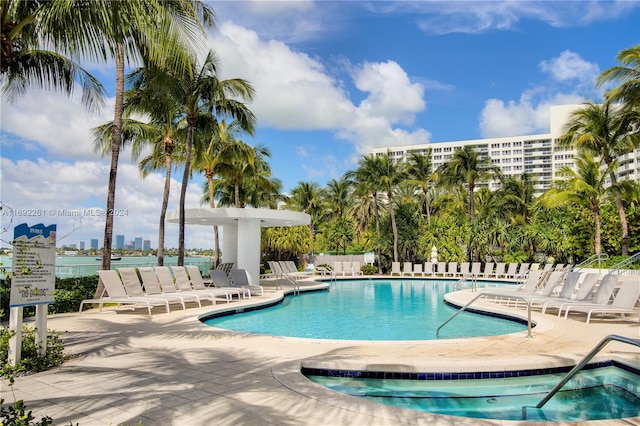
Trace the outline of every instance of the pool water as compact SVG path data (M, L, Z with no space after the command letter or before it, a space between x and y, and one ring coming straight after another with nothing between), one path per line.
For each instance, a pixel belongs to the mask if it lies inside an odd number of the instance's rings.
M564 373L499 379L429 380L390 380L341 377L307 376L311 381L339 392L376 402L408 409L448 415L501 420L522 420L522 406L534 406L564 377ZM527 408L527 421L578 421L616 419L640 416L640 377L631 372L612 366L581 371L571 380L541 409Z
M455 281L439 280L399 280L379 279L339 281L331 286L330 290L289 296L280 304L267 308L249 312L207 319L205 324L225 329L251 333L282 336L323 339L396 341L401 340L436 340L436 329L458 310L447 305L443 302L445 293L454 291ZM441 332L441 338L456 338L507 334L526 330L526 324L519 322L464 311Z

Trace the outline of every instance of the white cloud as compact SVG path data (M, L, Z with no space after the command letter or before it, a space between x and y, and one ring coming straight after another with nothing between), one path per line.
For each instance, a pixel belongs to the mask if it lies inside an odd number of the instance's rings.
M60 93L37 90L30 90L26 95L13 104L2 103L2 110L1 125L3 131L12 133L20 138L35 142L46 150L63 158L84 159L96 158L97 156L93 151L91 129L113 119L113 99L109 99L98 115L93 115L89 113L79 100L79 94L70 98Z
M545 133L549 131L549 108L554 105L573 104L578 104L597 94L594 81L600 71L597 65L584 60L579 54L566 50L556 57L541 61L539 65L540 70L550 76L547 81L523 92L517 101L513 100L506 101L498 99L488 99L481 113L479 126L481 135L486 138Z
M2 228L12 227L21 222L34 223L57 223L60 238L70 233L60 244L76 243L96 238L102 243L104 232L104 217L91 215L89 209L103 210L106 205L109 166L105 163L85 161L77 161L70 163L40 159L13 161L2 157L2 201L5 215L9 207L13 209L31 209L41 213L29 216L14 216L12 222L9 216L3 216ZM116 195L116 209L123 213L114 217L114 234L124 234L128 239L140 236L151 239L153 248L157 246L159 215L164 183L164 174L152 173L144 181L140 178L137 165L123 163L119 164ZM211 237L207 231L194 226L187 226L186 237L186 247L213 247ZM198 183L189 183L186 204L188 208L199 207L201 191ZM166 223L166 247L177 247L178 225ZM172 178L169 210L178 209L180 182ZM0 236L5 242L11 239L10 229ZM78 212L78 216L67 215L62 212Z
M553 27L575 27L620 16L638 7L638 3L623 1L612 2L572 1L556 2L522 1L449 1L447 2L414 2L398 3L398 8L410 8L412 12L422 15L417 21L419 28L429 34L438 35L453 33L462 33L475 34L493 30L508 30L516 27L521 20L537 20L542 21Z
M414 83L398 63L390 61L352 66L346 65L358 89L367 93L367 97L357 106L351 101L340 80L330 74L320 60L293 50L282 42L272 40L266 41L260 39L257 33L227 22L220 25L219 32L211 36L211 46L220 56L224 67L221 71L223 78L232 77L244 78L252 83L256 89L256 97L250 105L257 117L259 125L279 129L326 130L335 132L336 136L353 144L357 153L369 153L372 147L391 144L423 143L429 140L429 133L421 129L413 131L394 128L397 123L410 124L417 113L425 110L424 87L421 83Z
M360 103L359 110L364 111L369 115L385 117L391 122L403 122L410 125L416 113L425 110L424 91L424 85L417 83L412 83L404 70L395 61L388 61L384 63L366 63L357 69L354 76L356 87L363 92L368 92L369 96Z
M555 81L562 82L566 82L572 80L584 85L589 85L594 86L596 79L600 73L599 65L583 60L578 53L565 50L557 57L548 60L544 60L539 64L539 68L550 75Z

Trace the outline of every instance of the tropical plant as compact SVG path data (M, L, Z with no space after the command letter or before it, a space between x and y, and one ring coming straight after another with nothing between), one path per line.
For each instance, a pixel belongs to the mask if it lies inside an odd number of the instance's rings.
M393 261L397 262L399 258L398 245L398 234L395 213L395 208L393 200L393 194L398 185L404 180L406 176L405 172L399 163L397 163L388 153L379 157L377 164L379 166L378 173L379 189L386 194L386 200L388 208L393 237Z
M190 73L178 77L170 87L170 96L174 96L177 102L182 105L184 115L183 119L187 129L185 162L180 194L179 221L178 265L183 265L185 250L184 244L185 232L185 205L187 185L191 172L192 153L197 130L204 130L207 135L207 129L213 128L219 119L230 118L238 121L242 129L252 136L256 119L254 115L246 105L238 99L251 100L255 91L250 83L242 79L234 79L220 80L217 73L219 59L210 50L199 68L193 58L189 66Z
M595 159L592 154L585 151L575 158L576 170L566 166L560 169L560 174L568 178L557 183L557 187L547 191L542 195L541 200L547 207L555 207L570 204L579 205L589 210L592 214L595 227L594 236L594 246L595 254L601 254L601 229L600 210L604 200L611 190L605 186L607 174L601 171L602 162Z
M613 188L622 232L621 250L623 256L627 256L629 252L629 236L627 219L622 197L618 189L616 176L617 158L631 152L640 145L640 109L625 111L606 102L601 105L586 103L579 109L572 114L567 124L567 130L561 141L561 145L566 146L570 145L579 150L586 150L593 154L601 157L608 170L609 179Z
M63 91L68 95L72 95L76 82L82 86L82 102L91 109L96 109L103 104L104 89L100 82L71 58L58 51L46 49L60 47L64 37L59 28L49 28L41 18L53 7L60 7L62 1L4 0L0 3L0 39L1 43L0 58L0 73L3 77L4 83L2 89L4 97L12 101L23 95L31 85L47 90Z
M609 102L623 102L625 109L629 110L640 108L640 45L638 45L622 50L617 57L620 64L604 71L598 78L597 83L599 87L610 82L619 82L619 85L607 92L606 97Z
M431 161L431 149L429 148L425 154L415 151L411 152L407 160L407 166L408 181L416 186L422 194L424 200L422 207L423 211L426 216L427 222L430 222L431 218L430 195L430 189L436 180L438 175L434 172Z
M323 217L324 209L323 203L325 190L320 188L319 184L312 182L303 182L301 181L292 189L291 194L287 202L286 207L297 211L301 211L310 215L311 219L309 225L309 229L312 239L314 239L315 229L315 224L319 222Z

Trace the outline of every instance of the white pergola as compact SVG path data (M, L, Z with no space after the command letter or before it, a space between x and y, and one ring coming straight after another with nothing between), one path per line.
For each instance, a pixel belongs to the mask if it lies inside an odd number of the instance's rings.
M262 227L274 227L310 225L310 216L306 213L283 210L243 208L191 208L185 210L185 224L194 225L202 225L212 227L216 225L222 227L223 238L222 251L222 262L233 262L238 269L244 269L248 272L253 284L259 284L260 266L260 231ZM167 216L167 221L173 223L179 223L179 211L168 211Z

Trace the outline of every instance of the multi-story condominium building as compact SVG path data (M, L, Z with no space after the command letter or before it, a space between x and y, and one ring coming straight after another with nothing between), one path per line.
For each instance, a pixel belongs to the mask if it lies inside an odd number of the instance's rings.
M576 152L571 148L561 148L557 142L565 132L565 126L572 112L581 105L564 105L550 107L550 133L533 135L447 142L441 142L416 145L401 145L376 148L372 152L376 157L387 153L397 161L405 161L410 153L419 152L425 155L431 148L431 160L434 170L451 159L455 151L466 146L473 146L482 156L489 157L494 165L499 167L505 176L520 176L525 172L531 175L536 181L536 192L539 194L550 188L553 180L559 169L565 166L575 167L573 159ZM617 175L619 179L631 179L640 182L640 148L618 159ZM494 190L500 186L499 182L493 181L486 184L478 184Z

